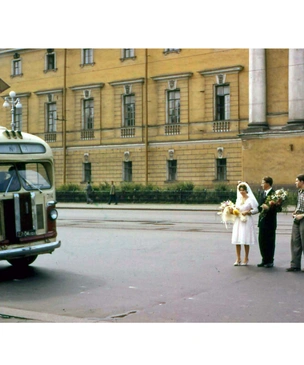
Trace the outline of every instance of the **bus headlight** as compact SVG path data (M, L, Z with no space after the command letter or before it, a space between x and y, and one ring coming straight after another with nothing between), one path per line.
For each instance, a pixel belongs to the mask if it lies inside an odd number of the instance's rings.
M49 218L52 220L56 220L58 217L58 213L56 209L51 209L49 212Z

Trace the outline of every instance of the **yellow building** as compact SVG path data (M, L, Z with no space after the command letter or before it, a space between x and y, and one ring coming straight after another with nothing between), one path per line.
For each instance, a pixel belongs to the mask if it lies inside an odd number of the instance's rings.
M283 49L59 49L0 49L0 78L11 87L0 93L3 99L14 89L22 105L21 109L15 109L13 127L39 136L49 143L54 152L57 175L57 186L66 183L80 184L90 180L95 184L113 180L117 183L127 181L145 184L150 183L162 186L174 182L190 181L210 189L220 182L234 186L239 179L258 187L263 176L272 175L276 186L288 186L293 184L296 175L304 172L302 159L304 126L304 51ZM12 129L12 118L10 109L0 108L0 124Z

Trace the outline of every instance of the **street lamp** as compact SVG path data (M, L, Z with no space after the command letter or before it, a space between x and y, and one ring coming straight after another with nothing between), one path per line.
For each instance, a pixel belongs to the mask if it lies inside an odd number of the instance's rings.
M19 98L16 98L16 94L13 90L9 93L9 97L11 98L5 97L5 102L3 103L3 107L7 108L11 106L11 112L12 120L11 125L12 131L15 131L15 108L19 109L22 108L22 104L20 102Z

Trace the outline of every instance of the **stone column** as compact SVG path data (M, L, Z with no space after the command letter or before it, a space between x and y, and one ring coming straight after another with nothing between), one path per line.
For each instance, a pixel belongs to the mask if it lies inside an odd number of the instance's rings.
M248 128L250 129L255 128L253 129L264 131L262 130L268 129L268 126L266 118L266 64L265 49L250 49L249 52L249 121Z
M289 117L288 124L291 126L303 128L304 124L304 49L289 49L289 62L288 69L289 73L288 84L289 111Z

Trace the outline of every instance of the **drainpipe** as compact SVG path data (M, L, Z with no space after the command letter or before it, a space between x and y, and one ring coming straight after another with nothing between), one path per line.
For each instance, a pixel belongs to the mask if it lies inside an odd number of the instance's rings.
M63 184L66 184L66 80L67 60L67 49L64 49L64 77L63 84L64 82L63 89L63 108L62 115L63 113L62 120L62 135L63 141L62 139L63 153Z
M145 154L145 183L147 186L148 182L148 167L149 169L148 160L148 49L145 49L145 105Z

